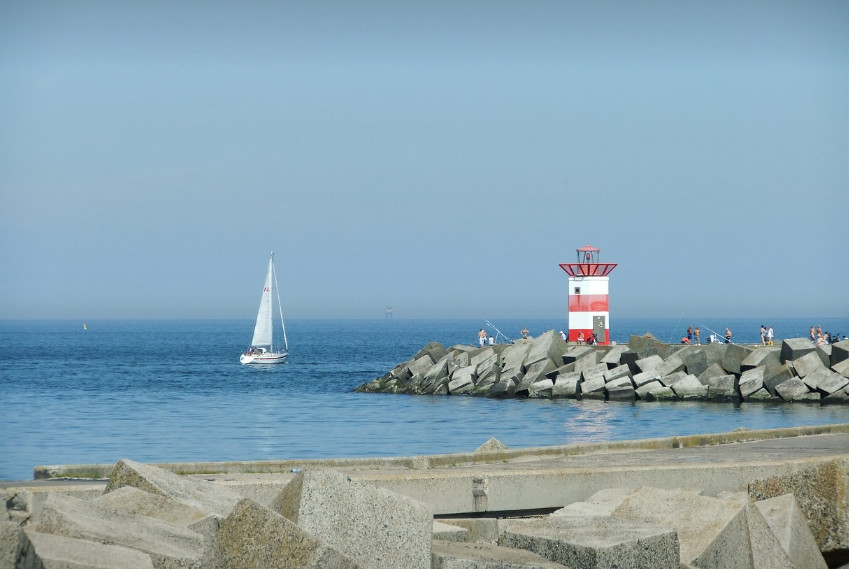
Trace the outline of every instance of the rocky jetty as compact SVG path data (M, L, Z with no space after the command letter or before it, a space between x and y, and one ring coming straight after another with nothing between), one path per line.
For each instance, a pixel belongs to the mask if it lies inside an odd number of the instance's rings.
M788 339L775 346L730 344L678 345L660 342L650 336L631 336L628 345L593 346L568 344L553 330L526 341L483 347L456 345L447 349L440 343L429 343L409 360L400 364L383 376L358 387L358 392L442 395L464 395L503 398L511 397L597 399L632 401L684 400L849 403L849 339L830 345L815 345L805 338Z

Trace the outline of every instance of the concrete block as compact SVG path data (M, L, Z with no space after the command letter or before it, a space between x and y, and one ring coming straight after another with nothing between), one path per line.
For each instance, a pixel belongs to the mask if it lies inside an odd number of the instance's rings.
M682 369L667 375L661 375L660 381L665 385L670 387L679 381L684 379L689 375Z
M605 380L608 383L614 380L622 378L626 378L630 381L631 374L630 370L628 366L623 364L613 368L608 369L604 374Z
M433 539L438 540L461 542L467 541L468 530L459 526L449 524L434 520L432 525Z
M706 371L709 366L707 358L706 350L697 348L697 349L686 352L682 357L686 372L697 377Z
M499 363L499 353L493 348L495 347L488 346L474 354L470 358L469 364L478 368L491 366L494 363Z
M786 494L777 497L755 502L754 507L758 510L773 533L795 568L827 569L826 563L803 514L797 503L793 494Z
M449 370L449 361L451 358L450 354L447 354L431 366L425 372L421 377L419 381L420 389L426 391L435 389L434 386L447 384L450 379Z
M106 493L92 500L92 502L133 515L140 515L153 517L176 524L187 525L204 518L208 513L194 507L159 494L153 494L130 486L126 486Z
M552 398L554 383L551 379L544 378L530 385L528 389L528 398Z
M637 387L635 390L636 395L641 399L646 399L650 392L662 389L668 389L670 393L675 394L671 389L666 387L658 380L654 380Z
M476 378L474 374L476 369L475 365L469 365L464 367L459 368L452 373L451 378L448 384L448 393L453 395L466 394L471 392L474 387L474 382Z
M434 541L431 568L437 569L564 569L563 565L549 561L541 556L525 550L517 549L482 543L456 543L441 541Z
M407 366L410 376L413 381L421 381L436 361L430 355L426 353L410 361Z
M672 529L653 524L606 517L580 516L549 516L545 518L533 519L510 520L503 524L500 545L528 550L554 562L576 569L627 567L632 568L679 569L679 547L677 535Z
M765 371L765 367L757 367L755 368L751 368L743 372L740 376L738 386L741 396L745 398L764 387L763 380Z
M448 359L448 371L449 375L453 374L458 369L466 367L470 365L470 356L469 352L461 351L456 351L456 348L453 348Z
M605 385L606 389L611 390L620 388L624 387L628 387L633 388L632 380L627 376L623 376L607 381Z
M656 355L652 355L647 357L640 359L636 361L636 368L642 373L656 370L659 366L663 364L663 360L660 356Z
M595 349L591 346L583 345L577 345L575 346L568 346L562 356L562 363L567 364L572 363L578 360L589 357L593 366L597 363L597 362Z
M649 371L647 372L643 372L633 375L632 380L633 385L638 388L648 383L660 380L660 375L655 371Z
M575 398L577 393L578 385L580 378L580 372L572 372L562 375L558 375L555 381L552 391L552 398L560 398L564 397Z
M741 398L737 389L737 380L736 376L729 374L717 376L710 376L703 382L700 377L700 383L705 384L708 390L706 398L713 401L733 401Z
M439 342L429 342L416 353L412 359L413 360L417 360L423 356L427 355L431 358L431 362L435 362L442 358L447 352L447 351L443 344Z
M795 377L795 374L789 365L785 363L775 368L769 367L766 368L764 379L764 386L774 395L779 396L775 388L777 385Z
M837 363L833 364L831 369L837 373L845 377L849 377L849 358L848 360L844 360Z
M533 339L531 343L531 347L525 359L525 365L530 366L538 362L549 360L557 367L562 361L563 354L568 350L568 344L562 339L557 331L550 330Z
M775 389L779 396L786 401L795 401L803 399L810 391L807 385L799 379L794 377L775 386Z
M221 517L225 517L241 498L237 493L223 486L189 477L180 476L167 470L153 466L125 459L116 464L104 492L107 493L125 486L131 486L150 493L162 495L208 513L214 513Z
M817 345L815 352L820 358L823 363L827 368L830 364L830 362L832 351L832 344L823 344L821 345Z
M845 339L832 345L832 350L830 362L830 366L834 366L841 362L849 360L849 339Z
M806 354L815 350L815 346L809 339L803 338L792 338L783 340L781 347L780 362L784 363L788 361L794 361L800 358Z
M576 502L568 505L552 513L552 516L570 515L577 516L610 516L614 512L635 489L633 488L610 488L597 492L582 502Z
M517 387L516 391L527 390L532 384L547 378L548 374L556 369L556 367L553 361L548 359L540 360L528 366L522 381Z
M759 510L750 504L746 504L745 509L746 528L747 532L751 558L751 568L756 569L797 569L785 550L781 546L777 537L765 520ZM750 563L746 559L746 564Z
M741 371L743 371L761 366L768 367L777 367L782 364L780 363L781 346L761 346L751 352L741 363Z
M824 404L833 404L831 403L844 404L849 403L849 386L841 390L823 397L821 401Z
M429 567L432 536L432 513L423 503L379 487L357 481L342 473L331 470L304 470L288 483L271 504L272 509L296 523L306 531L345 553L365 568L393 568L397 567L420 568Z
M594 393L603 395L605 384L604 378L602 374L598 374L584 379L579 383L581 396L584 397Z
M621 362L621 356L629 349L627 345L616 345L611 348L600 360L601 363L605 363L609 368L614 368L620 365L628 365Z
M509 345L502 353L502 368L507 369L514 368L521 371L524 370L523 366L525 359L529 352L531 347L529 343L520 342L520 343Z
M812 390L818 391L824 395L828 395L840 391L849 384L849 380L841 375L825 367L821 367L810 373L803 378L803 382Z
M219 547L229 569L255 569L272 567L290 569L355 569L361 566L338 550L319 539L290 520L268 509L249 499L244 499L236 505L228 516L221 521L217 531Z
M654 369L660 374L662 378L673 374L677 372L684 372L685 368L682 358L676 353L665 360Z
M26 546L26 542L21 525L12 521L4 520L0 522L0 568L16 568L16 563Z
M444 520L444 522L467 530L466 539L470 542L475 542L488 543L494 545L497 543L499 532L499 526L498 519L494 518L452 518Z
M602 378L604 381L604 374L608 369L605 364L599 363L581 370L582 376L582 381L588 381L597 378Z
M154 569L150 555L137 550L122 546L105 544L93 541L37 532L27 528L23 531L27 539L22 563L17 567L39 567L45 569L89 569ZM10 569L16 565L1 565Z
M660 388L648 390L647 392L641 392L641 398L650 401L678 400L679 398L672 388L665 386L660 387Z
M768 401L781 401L780 397L774 395L770 392L764 387L762 387L754 392L747 395L744 399L749 402Z
M701 374L697 376L700 382L708 386L708 382L711 378L718 377L728 375L726 371L717 363L713 363Z
M634 401L636 398L636 392L632 385L629 384L611 388L609 383L605 391L608 400L613 401Z
M37 532L123 546L149 554L155 566L165 565L178 567L195 565L203 558L204 540L199 534L183 526L152 517L128 515L103 505L51 492L45 500L39 520L32 529Z
M703 385L694 375L687 375L682 379L677 381L669 387L671 388L679 398L686 400L699 399L703 399L707 398L708 392L708 386Z
M845 550L849 550L849 459L840 459L805 468L801 468L784 474L751 482L748 486L749 496L755 500L764 500L792 493L813 535L819 549L824 553Z
M793 360L793 366L798 376L803 379L808 375L816 370L822 369L826 367L821 358L815 350L797 359Z
M737 344L724 345L725 348L721 365L728 373L740 374L742 362L750 355L753 350L750 348Z
M721 564L722 559L747 559L750 554L750 546L747 537L745 508L747 503L746 499L721 499L696 495L691 491L643 487L633 491L612 514L614 518L630 521L634 523L646 523L672 528L676 531L680 544L680 561L705 569L713 567L729 567Z

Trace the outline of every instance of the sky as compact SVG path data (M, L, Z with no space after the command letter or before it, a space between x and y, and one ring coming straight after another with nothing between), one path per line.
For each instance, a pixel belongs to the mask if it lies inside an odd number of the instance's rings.
M381 318L389 305L397 318L566 318L569 277L557 265L576 260L576 249L588 243L601 249L601 261L619 263L610 276L611 318L702 316L780 317L849 316L849 3L841 1L413 1L411 2L32 1L0 3L0 319L254 318L270 251L274 251L286 318Z

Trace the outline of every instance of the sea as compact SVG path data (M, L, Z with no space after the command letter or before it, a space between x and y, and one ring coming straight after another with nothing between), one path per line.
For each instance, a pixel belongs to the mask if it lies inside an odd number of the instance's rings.
M355 388L382 375L432 341L449 346L476 343L481 327L502 341L516 339L524 326L534 335L565 328L565 318L513 320L410 320L397 318L368 320L295 320L285 323L291 354L286 364L250 367L239 363L239 355L248 345L253 329L253 320L172 320L30 321L0 321L0 481L30 480L36 465L114 463L123 458L146 462L232 461L408 456L472 451L492 437L513 448L726 432L739 427L762 429L849 422L849 405L673 402L621 402L490 398L463 396L421 396L354 393ZM625 344L631 335L651 333L661 341L678 343L689 325L700 326L703 338L731 327L736 342L759 343L760 324L773 325L777 339L806 336L812 324L834 333L849 333L849 317L841 318L756 320L752 319L612 319L611 340Z

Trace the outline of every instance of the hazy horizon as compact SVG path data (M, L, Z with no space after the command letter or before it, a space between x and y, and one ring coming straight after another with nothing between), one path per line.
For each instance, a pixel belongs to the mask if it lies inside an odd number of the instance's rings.
M849 316L849 258L845 250L849 200L849 2L788 0L691 4L667 0L640 2L354 2L151 2L138 4L42 1L0 4L0 280L0 319L249 319L255 315L269 252L274 251L286 318L379 319L390 305L398 318L566 318L568 276L557 265L575 260L575 250L588 243L601 248L601 261L619 263L610 278L611 319L706 314L801 317Z

